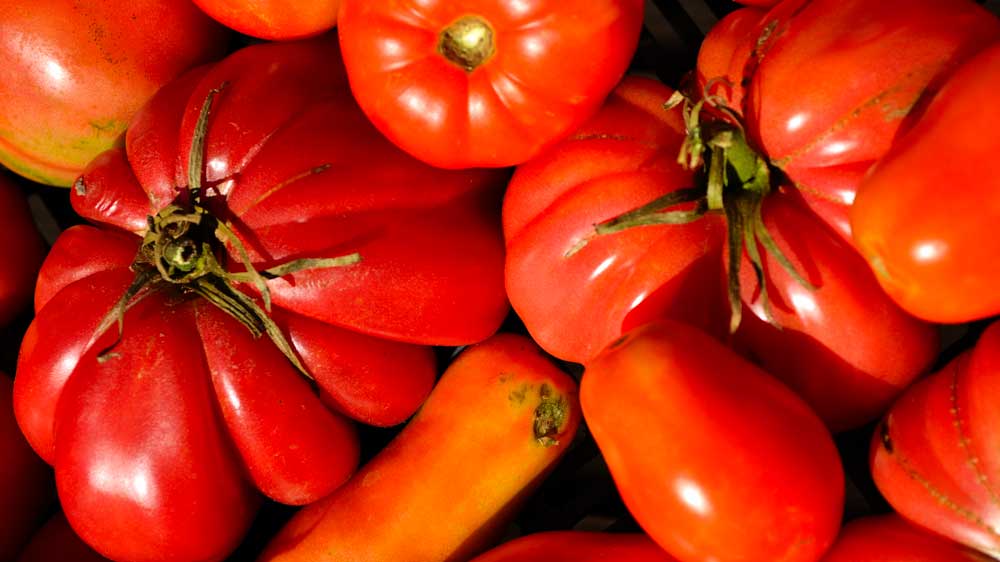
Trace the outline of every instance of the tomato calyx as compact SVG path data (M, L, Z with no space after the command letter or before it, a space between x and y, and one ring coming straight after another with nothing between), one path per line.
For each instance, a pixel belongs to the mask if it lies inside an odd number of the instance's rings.
M117 322L119 335L113 344L98 354L98 360L103 362L115 357L113 349L123 337L125 312L146 297L157 292L171 290L182 296L195 296L203 298L244 325L257 338L265 333L300 373L308 379L314 379L297 357L287 339L271 317L271 297L266 281L304 270L352 265L361 261L360 255L356 253L330 258L308 258L291 260L265 270L256 270L245 247L230 225L218 218L209 208L210 199L203 197L202 182L205 137L211 103L222 87L209 91L200 113L190 151L188 171L188 190L181 190L175 202L147 219L148 227L130 269L136 274L132 283L100 323L94 335L94 340ZM245 269L241 272L232 272L225 267L231 253L226 249L231 247ZM238 284L253 284L263 302L262 308L250 294L239 289Z
M810 290L815 290L814 286L798 272L765 227L762 216L763 203L781 174L748 140L739 115L716 96L704 95L696 102L682 92L676 92L663 106L667 111L681 105L686 129L686 136L678 156L678 163L686 169L697 171L694 187L678 189L632 210L595 225L593 233L579 242L567 252L566 258L580 250L593 238L637 227L670 224L687 224L700 219L707 214L722 214L726 217L728 254L728 298L730 305L730 333L737 330L742 320L742 303L739 272L743 251L747 255L758 283L765 320L780 329L774 319L768 295L761 246L799 283ZM704 90L710 92L711 82Z
M480 66L495 53L494 31L487 21L478 15L466 15L453 22L440 33L437 50L445 59L470 73Z

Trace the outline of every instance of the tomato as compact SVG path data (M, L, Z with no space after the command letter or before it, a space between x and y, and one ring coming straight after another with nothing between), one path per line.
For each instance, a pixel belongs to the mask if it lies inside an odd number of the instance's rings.
M0 325L8 325L17 314L30 306L36 276L46 252L46 247L34 223L24 195L17 185L0 172L0 224L4 225L0 233L0 244L4 249L4 261L0 271Z
M69 186L93 157L112 146L125 129L132 115L162 86L189 68L221 56L228 38L226 30L209 19L188 0L137 0L126 3L47 0L30 6L19 0L0 0L0 92L0 163L34 181L60 186Z
M908 311L922 318L945 323L963 322L1000 314L1000 293L995 289L1000 269L996 258L1000 247L992 227L1000 213L1000 166L989 143L977 140L984 128L1000 122L1000 111L991 97L1000 83L1000 45L993 45L962 66L943 87L921 119L876 166L861 187L851 215L856 243L868 260L885 290Z
M507 248L507 288L511 303L534 338L550 353L567 360L585 363L629 328L666 316L692 323L725 340L726 295L725 223L712 213L691 224L646 226L594 237L594 226L656 198L693 185L695 175L676 164L684 133L680 112L662 110L670 90L652 81L629 77L618 87L599 114L565 141L517 169L505 196L503 216ZM785 189L771 194L763 205L763 222L781 251L815 288L809 290L781 266L774 255L764 251L763 272L771 303L771 319L747 253L742 251L740 298L748 311L734 341L740 350L798 391L835 431L859 426L879 416L910 382L928 369L939 348L934 328L907 315L884 294L859 254L812 214L795 190Z
M462 0L434 0L412 3L403 8L394 0L347 0L341 3L338 27L351 87L364 112L389 139L417 158L442 168L497 167L519 164L572 131L594 113L625 72L635 50L643 18L642 0Z
M709 58L714 68L700 71L704 81L724 69L729 80L744 90L741 106L733 107L745 117L747 133L756 146L801 189L818 214L850 240L848 212L864 173L889 149L897 134L921 111L928 96L963 61L1000 37L1000 20L971 0L893 0L874 3L863 0L787 0L776 5L749 36L734 37L724 32L710 34L702 48L717 51ZM734 46L730 65L720 65L726 45ZM748 25L732 26L732 33L747 34Z
M878 418L916 377L929 371L940 349L937 329L903 312L881 289L865 263L853 248L811 212L797 189L787 187L764 200L762 221L782 252L814 287L805 287L779 265L775 256L762 248L769 307L767 311L752 264L744 251L740 274L744 314L734 342L738 349L791 387L811 405L834 432L857 427Z
M34 449L55 467L59 493L69 522L85 541L108 558L135 560L205 560L222 558L240 540L258 504L258 491L282 503L306 504L328 494L346 480L358 462L358 442L350 419L388 426L405 420L427 396L437 372L431 345L459 345L484 339L497 329L508 311L502 284L503 248L495 208L504 176L490 171L449 172L433 169L398 151L369 124L351 98L332 36L305 42L258 45L241 50L214 67L197 70L161 89L129 125L125 149L108 150L91 164L70 192L74 209L97 225L80 225L63 232L44 263L36 289L36 315L20 349L15 402L18 419ZM126 292L136 277L152 281L143 290ZM254 281L246 265L270 278Z
M209 15L225 25L242 33L260 38L272 40L284 40L302 38L319 34L333 27L336 21L340 0L314 0L302 1L276 0L193 0L197 5Z
M35 530L42 522L54 498L51 470L46 465L33 451L20 432L13 413L12 402L13 380L0 372L0 453L4 461L0 464L0 512L0 560L12 560L28 541Z
M401 433L340 490L298 512L267 548L260 562L414 562L467 561L502 533L519 506L573 443L580 419L576 382L550 362L535 344L521 335L500 334L464 350L449 366L423 406Z
M948 540L915 527L896 514L865 517L852 521L843 528L836 543L827 553L821 562L991 562L988 558Z
M873 439L871 449L871 468L876 485L891 505L904 517L939 534L995 557L1000 554L1000 532L995 519L998 497L995 476L1000 470L1000 441L996 428L1000 426L1000 410L996 406L996 398L1000 393L1000 323L994 322L982 335L974 348L960 355L935 374L914 385L893 405Z
M816 561L833 541L840 525L844 494L844 477L836 447L820 419L788 388L703 333L684 324L666 321L642 326L620 338L586 366L581 385L581 402L586 422L600 448L623 499L635 519L654 540L679 560L775 561Z
M518 167L507 189L503 205L503 220L507 249L506 286L511 303L533 337L549 354L583 364L626 330L661 316L679 318L722 335L725 313L721 250L725 236L718 216L685 225L633 229L594 239L576 252L579 243L592 235L593 225L693 183L693 175L675 163L685 131L679 112L661 109L671 90L650 79L627 77L596 116L567 139L540 156Z
M506 543L476 558L471 562L592 562L605 561L628 562L677 562L646 536L638 533L605 533L574 531L551 531L524 536Z
M104 562L108 560L90 548L74 533L63 514L59 512L52 516L39 531L33 535L30 542L15 560L19 562L50 562L54 560L77 562Z

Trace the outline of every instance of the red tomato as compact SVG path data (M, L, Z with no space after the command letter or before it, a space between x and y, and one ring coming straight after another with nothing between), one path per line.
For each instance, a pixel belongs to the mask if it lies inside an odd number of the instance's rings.
M781 267L774 255L762 248L772 324L767 321L768 316L752 265L744 252L740 275L745 313L734 342L742 352L791 387L810 404L834 432L857 427L878 418L916 377L929 371L940 349L936 328L905 313L881 289L859 254L809 210L797 189L786 188L764 200L763 223L781 251L815 288L807 288Z
M3 460L0 464L0 548L0 560L12 560L30 538L35 529L42 523L54 498L54 489L51 470L31 449L18 428L13 411L12 402L13 380L5 374L0 373L0 456Z
M639 327L612 344L586 367L581 384L581 402L585 419L609 467L625 503L638 523L667 551L681 560L771 561L775 562L816 561L834 540L840 525L844 494L844 478L836 448L826 428L810 408L783 385L696 329L672 321Z
M850 522L842 530L837 541L821 562L993 562L991 559L934 534L929 533L910 524L896 514L867 517Z
M51 562L55 561L76 562L104 562L108 560L89 547L77 536L69 525L64 515L60 512L50 518L40 530L33 535L30 542L15 560L19 562Z
M482 171L455 173L433 169L403 154L379 135L352 101L333 37L304 42L260 45L241 50L214 67L193 72L161 90L129 125L125 150L108 151L92 163L71 192L74 209L101 226L76 226L60 236L42 269L36 291L36 316L22 344L18 367L16 406L19 422L36 450L55 467L60 496L70 523L89 544L108 558L135 560L205 560L221 558L240 540L258 502L254 488L283 503L305 504L328 494L350 475L358 459L357 438L348 417L386 426L404 421L425 398L436 376L432 344L457 345L481 340L494 332L508 312L502 285L503 248L495 211L503 175ZM173 269L218 258L232 271L243 271L236 240L240 239L254 268L264 269L297 258L324 258L359 252L362 261L341 267L308 269L267 281L276 329L289 349L288 357L201 296L225 290L221 269L186 284L169 282L147 260L150 254ZM115 327L100 335L97 329L137 274L152 273L158 285L127 309L120 341ZM252 299L253 283L239 282L228 299ZM200 222L179 233L163 225L176 218ZM315 378L318 396L289 360L294 358ZM224 247L214 236L224 225L236 232ZM156 253L153 237L175 253ZM198 141L204 140L204 168L198 162ZM196 197L190 185L203 184Z
M873 440L871 450L871 467L876 485L891 505L904 517L926 528L995 557L1000 556L1000 530L996 518L999 495L995 475L1000 474L1000 439L996 433L1000 423L1000 408L995 404L1000 393L1000 323L993 323L983 334L973 350L967 351L949 363L940 371L910 388L890 410Z
M1000 37L1000 21L972 0L891 0L874 3L866 0L787 0L776 5L749 36L734 37L725 31L710 34L702 48L712 50L712 67L698 72L706 80L721 72L745 92L738 110L744 114L749 137L804 193L815 211L850 240L850 226L847 213L863 176L875 161L884 155L910 115L918 115L928 92L936 90L957 65ZM747 34L749 25L730 26L732 34ZM720 64L729 45L734 47L729 65Z
M225 25L242 33L256 37L272 40L282 40L302 38L319 34L333 27L336 21L340 0L193 0L197 5L209 15Z
M377 127L397 145L425 162L444 168L497 167L519 164L566 135L594 113L625 72L636 47L643 17L642 0L462 0L434 0L410 3L404 9L394 0L345 0L341 5L338 27L351 87L360 105Z
M6 325L12 321L15 316L30 305L36 276L46 252L46 247L34 223L28 206L24 196L20 189L4 175L0 172L0 223L3 227L0 231L0 247L4 248L3 265L0 269L0 325Z
M949 79L915 127L898 141L863 184L851 216L856 243L867 258L884 289L906 309L919 317L942 323L963 322L1000 314L1000 291L995 290L1000 276L1000 240L993 231L1000 213L1000 161L995 157L992 143L980 140L983 131L1000 124L1000 111L993 97L1000 84L1000 45L994 45L968 62Z
M605 533L574 531L551 531L524 536L506 543L476 558L471 562L677 562L645 535L637 533Z
M506 193L503 212L507 248L507 287L511 302L534 338L550 353L567 360L586 363L607 344L631 328L656 318L671 317L705 328L723 338L727 310L723 251L724 223L716 214L686 225L647 226L593 238L594 225L663 195L694 184L693 175L675 162L684 136L680 112L661 109L671 91L650 80L627 78L597 116L567 140L517 169ZM743 300L749 311L735 340L741 350L800 393L834 430L859 426L877 417L915 377L926 371L939 349L934 328L907 315L883 293L862 258L805 208L796 192L773 193L763 207L764 223L781 250L817 289L806 289L767 253L764 269L776 327L769 325L758 283L745 253L740 271Z
M721 252L725 236L721 219L713 216L692 224L633 229L594 239L574 253L580 241L588 238L597 224L661 196L691 185L694 177L675 162L685 133L679 111L663 111L663 104L673 92L665 86L647 78L627 77L608 99L601 111L570 137L542 155L518 167L504 198L503 219L507 248L506 286L512 305L535 340L553 356L584 363L624 332L656 318L668 315L723 334L726 311Z
M124 131L131 117L160 87L193 66L221 56L229 35L188 0L136 0L128 2L83 2L67 0L45 0L30 5L20 0L0 0L0 89L0 163L34 181L68 187L93 157L112 146Z

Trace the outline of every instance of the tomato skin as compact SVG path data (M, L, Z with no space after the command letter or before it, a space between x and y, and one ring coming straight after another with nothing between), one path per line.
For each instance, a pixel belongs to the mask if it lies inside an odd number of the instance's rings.
M850 240L849 210L864 174L890 147L898 132L906 129L931 95L958 65L1000 37L1000 20L971 0L891 0L875 4L861 0L789 0L773 6L749 38L736 39L719 33L720 42L756 47L734 51L750 53L744 64L735 59L729 68L743 68L745 83L742 110L750 138L804 193L818 214ZM722 68L701 71L704 80ZM710 44L701 48L723 50Z
M839 529L844 495L844 478L837 451L829 434L817 416L785 386L698 330L670 320L642 326L622 337L587 365L581 385L581 402L585 417L630 512L655 541L680 560L775 561L816 561L830 545Z
M0 244L4 249L3 266L0 270L0 325L5 325L11 322L17 314L27 308L32 299L32 290L36 276L46 252L46 247L32 219L29 208L21 190L5 176L0 173L0 224L4 225L0 233Z
M54 498L54 490L51 471L46 465L31 449L18 428L12 406L13 380L5 374L0 373L0 453L4 461L0 464L0 512L0 560L13 560L16 555L29 540L36 527L42 522Z
M735 335L734 346L792 388L810 404L833 432L858 427L881 416L917 376L928 372L940 349L937 328L907 314L882 291L865 263L855 250L811 212L796 188L783 188L766 199L763 206L763 224L794 268L816 287L811 291L792 276L761 246L772 319L779 328L769 323L760 288L745 250L739 274L745 314Z
M472 562L597 562L601 561L640 562L676 562L674 558L665 552L654 542L641 533L607 533L572 531L549 531L523 536L508 542L473 559Z
M979 142L984 124L1000 123L1000 111L991 97L1000 83L1000 46L993 45L962 66L934 98L924 115L877 165L863 183L851 215L856 243L868 260L885 290L904 308L921 318L944 323L964 322L1000 314L1000 297L995 289L1000 270L996 257L1000 247L994 234L996 216L1000 216L1000 167L989 143ZM943 193L947 186L962 186Z
M741 111L744 92L744 72L755 46L756 32L768 11L753 7L748 7L733 11L721 19L709 30L698 51L696 69L697 84L716 96L720 96L730 108ZM720 78L726 79L712 84L709 82Z
M852 521L843 528L836 543L827 553L821 562L991 562L991 559L955 543L914 526L895 514L866 517Z
M916 524L994 557L1000 554L1000 534L994 523L997 493L993 476L1000 471L1000 449L995 429L1000 422L995 402L1000 390L1000 324L994 322L983 333L975 347L954 359L938 372L912 386L894 405L873 438L871 449L871 471L878 489L898 513Z
M692 224L637 228L592 239L585 247L567 257L567 253L594 232L592 226L692 183L692 175L675 162L685 133L679 111L664 111L661 106L673 93L666 86L645 78L627 77L610 97L600 113L566 140L544 154L518 167L507 189L502 210L507 247L506 286L511 303L533 337L548 352L567 361L586 362L627 329L665 314L723 334L727 311L720 254L725 234L720 218L712 215Z
M31 541L16 558L16 562L49 562L56 560L79 562L107 562L108 560L90 548L75 534L62 513L58 512L54 515L31 537Z
M340 490L298 512L273 540L259 560L266 562L380 562L394 560L425 562L468 560L497 538L521 504L572 443L580 420L576 382L550 362L533 342L520 335L502 333L464 350L449 366L423 406L401 433ZM545 434L539 435L538 422L547 419L549 423ZM558 414L543 414L554 406Z
M138 0L124 5L109 2L83 3L67 0L48 0L34 9L17 0L4 0L0 5L0 56L5 62L0 69L0 163L31 180L58 186L69 186L92 158L113 145L126 127L131 117L156 90L189 68L222 56L229 34L188 1Z
M268 40L281 40L298 39L317 35L333 27L336 21L340 0L314 0L300 1L278 0L193 0L203 11L224 25L241 33Z
M362 108L379 130L407 152L428 163L441 168L500 167L520 164L567 134L592 115L625 72L636 47L643 17L643 4L641 0L533 1L494 0L432 1L415 3L402 10L393 0L347 0L342 2L337 26L352 89ZM461 17L474 14L491 28L496 51L471 71L443 57L439 49L440 35Z
M115 148L94 159L70 193L75 210L99 226L80 225L66 230L55 243L38 276L35 317L21 345L14 410L29 442L54 468L67 518L88 544L109 558L135 560L212 560L224 558L243 536L263 494L286 504L310 504L344 483L359 462L358 440L351 420L390 426L408 419L428 395L436 375L435 356L428 344L455 345L476 342L495 331L508 311L502 283L503 249L495 209L505 175L494 171L447 172L430 168L399 151L377 133L351 99L333 36L308 41L250 47L209 68L198 69L161 89L130 126L125 149ZM300 257L330 257L359 252L363 261L350 266L300 272L269 281L274 320L316 381L316 393L267 338L261 340L204 300L171 289L145 297L124 315L122 338L102 362L96 354L115 343L116 327L95 339L99 323L127 289L146 221L187 189L188 152L206 92L222 85L208 115L204 177L207 208L230 220L258 269Z

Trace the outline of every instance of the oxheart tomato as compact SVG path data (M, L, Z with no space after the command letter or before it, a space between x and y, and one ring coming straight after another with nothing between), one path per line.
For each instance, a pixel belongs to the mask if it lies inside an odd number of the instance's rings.
M709 52L698 63L706 66L698 71L703 87L712 78L725 77L731 86L719 81L711 93L724 96L736 90L727 103L744 117L747 134L758 148L800 188L816 212L850 240L849 210L865 172L886 153L900 130L905 129L948 75L962 62L1000 37L1000 20L971 0L890 0L874 3L863 0L784 0L765 14L756 8L747 8L750 14L731 14L707 38L701 49ZM755 27L746 23L760 17Z
M69 186L93 158L116 143L134 113L162 86L190 68L222 56L229 34L188 0L136 0L128 2L80 2L72 0L49 0L29 5L17 0L1 0L0 7L0 101L0 163L28 179L52 185Z
M996 434L1000 423L1000 323L993 323L982 335L974 348L958 356L938 372L914 385L893 405L873 439L871 449L871 468L876 485L891 505L905 518L944 536L995 557L1000 556L1000 528L996 519L999 491L996 477L1000 472L1000 437Z
M0 325L5 325L11 322L17 314L30 306L36 276L46 252L46 247L33 221L26 199L18 186L5 175L0 172L0 223L3 227L0 231L0 247L4 247L4 262L0 270Z
M714 213L692 223L647 226L596 236L594 226L654 199L693 185L695 176L677 164L677 155L685 136L680 110L663 110L671 90L653 81L629 77L618 87L599 114L570 137L540 156L518 167L505 195L503 216L507 247L506 284L511 303L534 338L552 355L584 364L621 334L652 319L668 317L692 323L725 340L726 295L725 223ZM807 288L780 266L774 255L764 251L763 276L770 299L770 317L746 250L739 270L744 319L734 341L740 350L797 390L835 431L857 426L876 418L915 377L926 371L939 349L935 329L903 312L881 289L861 257L807 208L794 188L775 191L762 205L763 223L790 263L815 287Z
M994 45L963 65L943 87L919 121L874 168L861 187L851 215L856 243L868 260L886 291L910 313L937 322L963 322L1000 314L1000 293L996 289L1000 271L1000 243L994 231L1000 212L1000 162L993 153L991 143L979 139L984 130L1000 124L1000 110L991 98L1000 84L1000 45Z
M14 415L12 405L13 379L0 372L0 451L3 461L0 466L0 560L13 560L42 522L54 499L54 489L51 470L31 449L18 428Z
M209 15L225 25L242 33L260 38L272 40L284 40L302 38L319 34L333 27L336 21L340 0L193 0L197 5Z
M854 520L844 526L835 544L827 553L821 562L991 562L992 559L944 538L916 527L895 514L867 516Z
M834 540L840 525L844 494L844 477L836 447L822 422L801 399L779 382L695 328L670 321L641 326L618 339L586 367L581 384L581 402L585 420L601 450L627 508L652 539L680 560L772 561L777 562L816 561Z
M380 130L397 145L425 162L443 168L496 167L520 164L570 132L593 114L623 75L636 48L643 17L642 0L431 0L400 5L396 0L346 0L342 2L337 26L352 89L361 107Z
M575 531L550 531L523 536L502 545L476 558L471 562L595 562L604 561L627 562L676 562L676 560L664 551L644 534L636 533L606 533Z
M87 543L109 558L135 560L205 560L222 558L239 540L254 513L259 491L283 503L305 504L328 494L350 475L358 461L358 443L350 419L388 426L405 420L427 396L435 377L435 357L428 345L459 345L484 339L497 329L508 311L502 284L503 248L496 211L504 176L490 171L448 172L431 168L402 153L377 133L353 102L332 36L304 42L260 45L242 49L214 67L196 70L160 90L129 126L125 149L108 150L91 164L72 189L73 208L97 224L72 227L60 236L43 266L36 289L36 315L20 349L15 401L18 421L32 445L55 469L59 493L69 522Z

